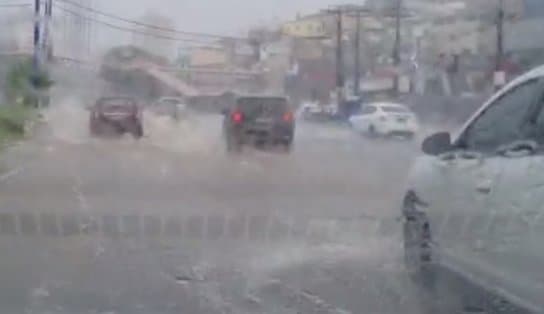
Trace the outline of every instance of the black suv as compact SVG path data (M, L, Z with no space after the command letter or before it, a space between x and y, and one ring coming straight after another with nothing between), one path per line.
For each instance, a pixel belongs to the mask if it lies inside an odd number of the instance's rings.
M293 142L295 125L294 116L286 98L282 97L258 96L244 96L237 98L231 106L223 111L225 117L223 127L227 150L230 152L236 152L240 151L244 145L251 145L263 147L269 145L281 145L289 152Z

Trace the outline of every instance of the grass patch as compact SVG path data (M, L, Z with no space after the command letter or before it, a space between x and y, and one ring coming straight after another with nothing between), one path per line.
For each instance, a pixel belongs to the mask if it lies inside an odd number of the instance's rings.
M26 133L27 124L37 117L37 110L24 105L0 105L0 150L4 148L13 142L23 139Z

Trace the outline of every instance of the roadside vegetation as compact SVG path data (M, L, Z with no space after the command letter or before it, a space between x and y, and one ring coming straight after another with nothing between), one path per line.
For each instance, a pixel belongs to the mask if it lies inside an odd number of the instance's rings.
M38 103L41 98L43 102L45 92L51 87L53 83L50 79L48 73L44 71L38 73L34 73L32 59L25 59L17 62L10 68L6 75L4 88L5 102L0 104L0 149L2 149L14 141L22 139L28 132L31 126L37 119L39 115L38 110Z

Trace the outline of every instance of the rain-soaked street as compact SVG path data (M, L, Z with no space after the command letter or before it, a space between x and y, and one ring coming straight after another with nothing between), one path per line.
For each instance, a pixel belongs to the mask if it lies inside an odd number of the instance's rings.
M537 41L544 28L544 0L267 0L263 1L171 0L0 0L0 179L0 314L529 314L544 313L544 253L544 101L544 40Z
M154 118L146 118L146 138L138 142L128 138L117 140L92 140L86 136L86 113L67 108L50 110L46 115L49 125L43 127L39 136L11 149L4 159L5 173L0 180L0 246L3 252L0 267L1 302L18 313L363 313L422 313L425 301L403 270L399 214L399 201L410 163L417 150L417 142L367 140L341 126L299 123L297 131L296 146L291 154L248 149L238 156L227 156L220 135L221 119L219 115L194 114L190 121L176 126Z

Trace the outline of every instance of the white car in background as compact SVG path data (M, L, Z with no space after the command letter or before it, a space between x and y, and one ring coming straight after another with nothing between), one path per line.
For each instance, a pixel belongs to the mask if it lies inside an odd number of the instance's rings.
M412 138L417 133L419 128L416 116L408 107L400 104L382 102L384 103L374 103L364 104L361 109L360 113L354 115L349 118L350 125L359 133L371 136L400 136Z
M404 218L404 245L406 267L422 282L432 283L446 272L458 275L483 291L524 310L514 313L544 313L544 65L517 78L494 95L477 111L457 133L440 132L425 138L422 147L423 155L417 158L412 168L402 206L402 211ZM483 313L497 313L484 308ZM483 299L483 304L477 306L489 306Z
M306 103L302 103L296 112L296 117L299 118L307 118L311 116L312 115L316 115L321 114L323 110L322 109L320 105L316 102L304 102Z

